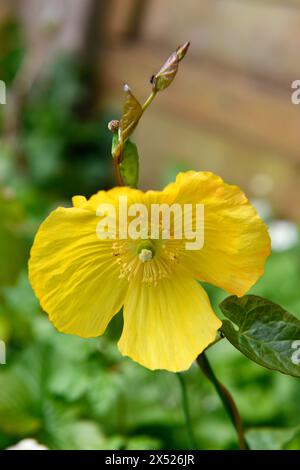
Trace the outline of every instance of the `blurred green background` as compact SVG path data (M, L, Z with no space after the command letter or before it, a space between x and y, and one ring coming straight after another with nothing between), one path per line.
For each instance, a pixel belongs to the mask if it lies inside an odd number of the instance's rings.
M31 245L38 226L51 210L59 205L70 206L70 197L76 194L90 195L100 188L108 188L114 185L110 157L110 136L106 124L114 116L114 104L107 103L105 87L95 76L94 55L57 50L53 55L50 68L40 64L43 73L32 72L28 42L22 18L7 2L1 2L0 43L0 79L5 81L8 90L7 105L0 107L1 144L0 157L0 339L6 343L6 365L0 365L0 448L4 449L29 436L52 449L181 449L190 447L181 404L181 393L177 377L167 371L151 372L119 354L116 344L122 327L121 315L116 316L103 338L86 340L57 333L41 310L27 280L27 262ZM235 397L245 424L251 447L261 449L300 449L300 380L266 370L251 362L224 340L209 352L209 357L218 376ZM254 202L272 228L274 250L267 264L266 273L252 291L278 303L300 318L300 243L297 226L293 223L277 225L276 221L283 218L283 211L278 209L265 190L254 192ZM193 366L185 375L192 421L199 449L237 449L235 433L214 391L197 367ZM182 168L190 167L190 163L178 156L159 170L159 185L166 183ZM226 294L222 291L206 286L215 309ZM259 175L255 185L267 186L268 177ZM51 14L43 28L48 32L54 29ZM243 169L243 160L236 163Z

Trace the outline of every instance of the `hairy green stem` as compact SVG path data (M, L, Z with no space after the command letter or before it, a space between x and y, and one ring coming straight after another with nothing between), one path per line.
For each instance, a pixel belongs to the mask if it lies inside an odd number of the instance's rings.
M182 401L182 406L185 419L185 421L187 432L191 447L192 450L197 448L196 440L194 434L192 425L191 420L187 390L185 380L182 374L177 372L177 376L180 384Z
M232 422L236 430L238 437L239 448L242 450L246 450L249 449L244 433L244 429L240 414L236 405L230 393L225 387L217 378L205 354L203 353L197 357L197 362L202 371L214 386L222 402L224 407Z

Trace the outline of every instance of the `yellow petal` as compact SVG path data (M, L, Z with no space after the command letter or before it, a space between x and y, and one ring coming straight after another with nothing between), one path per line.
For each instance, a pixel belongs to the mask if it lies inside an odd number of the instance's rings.
M161 279L156 286L143 283L139 274L129 287L124 306L124 328L119 344L119 348L123 355L128 356L137 362L150 369L164 369L175 372L187 369L196 358L216 337L217 331L221 325L221 321L217 318L212 309L206 293L198 283L184 274L177 272L169 278Z
M165 198L181 204L190 203L204 203L204 245L201 250L193 251L185 250L183 260L185 265L196 278L207 282L222 288L230 293L240 296L246 293L263 273L265 262L270 252L270 240L266 226L239 187L226 184L220 177L208 172L190 172L178 174L176 181L165 188Z
M101 190L95 194L91 196L88 200L82 196L75 196L72 200L74 207L84 208L95 212L101 204L109 203L113 205L117 208L119 203L119 198L126 196L128 202L128 206L133 203L143 202L143 192L139 190L123 186L113 188L107 191Z
M111 240L100 240L96 234L96 228L99 220L93 212L78 208L58 208L50 214L40 227L34 242L29 263L29 275L31 284L43 308L48 314L50 319L59 331L78 335L82 337L94 337L102 334L113 316L119 311L123 303L128 285L128 281L119 279L119 267L113 253ZM85 201L76 199L80 204Z
M79 195L75 196L73 196L72 201L74 207L80 208L84 208L86 206L87 202L87 201L86 197Z

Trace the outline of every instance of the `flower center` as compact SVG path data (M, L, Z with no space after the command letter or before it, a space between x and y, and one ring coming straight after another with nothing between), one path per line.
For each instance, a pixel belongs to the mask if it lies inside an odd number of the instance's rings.
M141 274L141 280L149 285L156 285L160 279L169 277L175 267L179 262L182 250L182 242L176 240L163 242L149 239L147 240L139 240L138 242L126 240L118 240L113 245L113 255L120 267L119 278L127 278L130 282L136 275Z
M147 249L142 249L140 253L139 254L139 259L144 263L152 259L152 251Z
M140 261L144 263L150 260L154 257L155 253L155 251L152 243L148 240L147 240L138 244L137 251Z

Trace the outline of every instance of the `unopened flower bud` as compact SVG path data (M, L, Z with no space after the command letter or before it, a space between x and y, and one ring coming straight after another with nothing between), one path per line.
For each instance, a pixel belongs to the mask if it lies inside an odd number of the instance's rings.
M156 75L152 76L150 81L153 87L154 92L161 91L167 88L172 82L177 74L179 62L183 59L186 54L190 44L190 42L186 42L186 43L178 47L176 51L171 54L171 55L164 64L160 70Z

